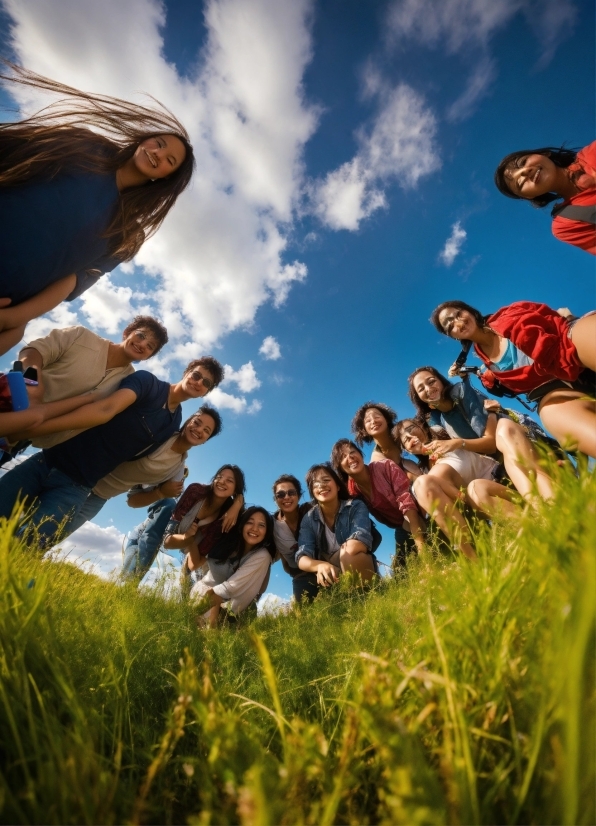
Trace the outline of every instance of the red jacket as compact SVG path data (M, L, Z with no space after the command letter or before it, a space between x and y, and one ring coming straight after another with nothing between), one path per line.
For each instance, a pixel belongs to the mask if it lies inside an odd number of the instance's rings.
M590 206L596 204L596 141L578 152L576 160L568 169L570 176L578 187L580 191L564 202L565 205L584 206ZM552 221L552 229L554 236L560 240L578 247L592 254L596 254L596 225L558 215Z
M546 305L532 302L520 301L500 309L488 318L487 325L498 334L509 340L526 355L533 359L533 364L506 371L498 371L490 368L490 359L474 344L475 352L488 368L481 376L482 384L490 390L497 379L507 388L518 394L527 393L551 380L558 379L570 382L575 381L585 368L580 361L575 347L568 335L568 321Z

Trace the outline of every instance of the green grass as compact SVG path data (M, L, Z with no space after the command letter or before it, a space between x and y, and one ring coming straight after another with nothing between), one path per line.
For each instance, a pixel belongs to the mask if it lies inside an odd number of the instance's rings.
M594 697L596 560L596 480L563 478L557 501L542 513L526 515L521 526L481 526L476 532L477 565L440 555L427 570L414 563L400 580L382 581L368 594L354 593L345 585L287 616L263 618L231 630L198 631L190 605L97 579L69 565L44 561L21 547L7 528L0 533L0 820L5 823L364 824L595 823Z

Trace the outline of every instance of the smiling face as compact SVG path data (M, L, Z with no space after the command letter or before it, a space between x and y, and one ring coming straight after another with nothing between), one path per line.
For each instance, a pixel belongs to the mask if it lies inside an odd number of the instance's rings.
M160 345L154 334L149 330L143 327L130 331L125 337L123 334L122 347L127 357L132 361L142 361L149 358L158 350Z
M212 373L203 366L199 366L185 373L182 380L182 387L184 392L191 398L203 397L213 389L215 383Z
M426 435L423 429L416 423L412 420L404 420L400 429L400 438L402 445L406 450L414 455L426 455L427 451L423 448L426 441Z
M336 483L326 470L320 470L315 473L312 485L313 495L315 499L322 504L336 501L338 498L339 489Z
M233 472L228 468L226 468L217 475L213 481L213 488L215 496L219 499L224 500L235 494L236 486L236 480Z
M443 384L438 378L428 371L421 371L414 376L412 381L415 392L420 399L431 407L441 401L445 388Z
M503 176L511 192L518 197L530 200L550 192L557 192L561 170L547 155L529 154L511 161L503 172Z
M343 449L340 464L343 471L350 476L354 476L360 473L364 467L364 461L360 452L353 447L346 445Z
M367 408L363 421L365 432L374 439L379 435L388 430L387 421L379 409L374 407Z
M163 179L180 167L186 156L186 148L183 142L177 136L165 134L152 137L145 140L139 144L133 157L134 165L141 174L148 179Z
M479 328L475 318L470 312L464 309L458 309L451 307L445 307L439 314L438 320L445 334L454 339L459 340L469 340Z
M255 512L248 519L243 528L242 535L245 545L245 552L259 545L264 541L267 530L267 524L265 515L261 512Z
M205 443L213 433L216 425L215 420L208 414L202 412L191 418L184 429L183 435L189 446L197 446Z
M298 493L294 485L290 482L279 482L275 489L275 499L278 507L282 514L288 514L298 510L299 500Z

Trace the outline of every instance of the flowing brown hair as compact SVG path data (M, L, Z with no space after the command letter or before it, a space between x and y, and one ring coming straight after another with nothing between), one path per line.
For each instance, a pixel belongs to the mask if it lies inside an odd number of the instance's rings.
M60 99L21 121L0 124L0 186L13 186L41 178L52 178L64 170L73 168L99 174L114 173L133 156L139 143L151 137L167 134L175 135L184 144L186 151L185 159L178 168L167 177L128 188L120 193L118 208L104 235L108 240L110 254L125 261L134 257L146 239L157 231L178 197L190 183L195 164L194 156L188 133L175 116L157 100L149 96L156 106L152 108L109 96L84 92L3 60L10 73L0 72L0 81L19 84L59 95Z

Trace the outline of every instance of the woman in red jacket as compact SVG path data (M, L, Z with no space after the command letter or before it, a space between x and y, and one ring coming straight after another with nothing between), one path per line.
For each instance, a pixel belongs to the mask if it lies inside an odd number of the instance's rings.
M556 238L578 247L592 254L596 254L596 141L577 152L564 148L548 147L532 150L523 150L511 153L501 161L495 173L495 183L500 192L510 198L528 200L535 206L540 208L560 198L565 199L552 209L552 231Z
M546 427L565 448L577 449L596 459L596 411L594 375L596 368L596 313L591 313L579 319L564 317L546 305L532 302L515 302L486 317L465 302L449 301L438 306L431 315L431 321L438 331L462 342L465 349L453 368L463 367L465 355L473 344L476 355L487 365L479 378L490 392L497 382L516 395L527 394L528 400L537 402L540 417Z

